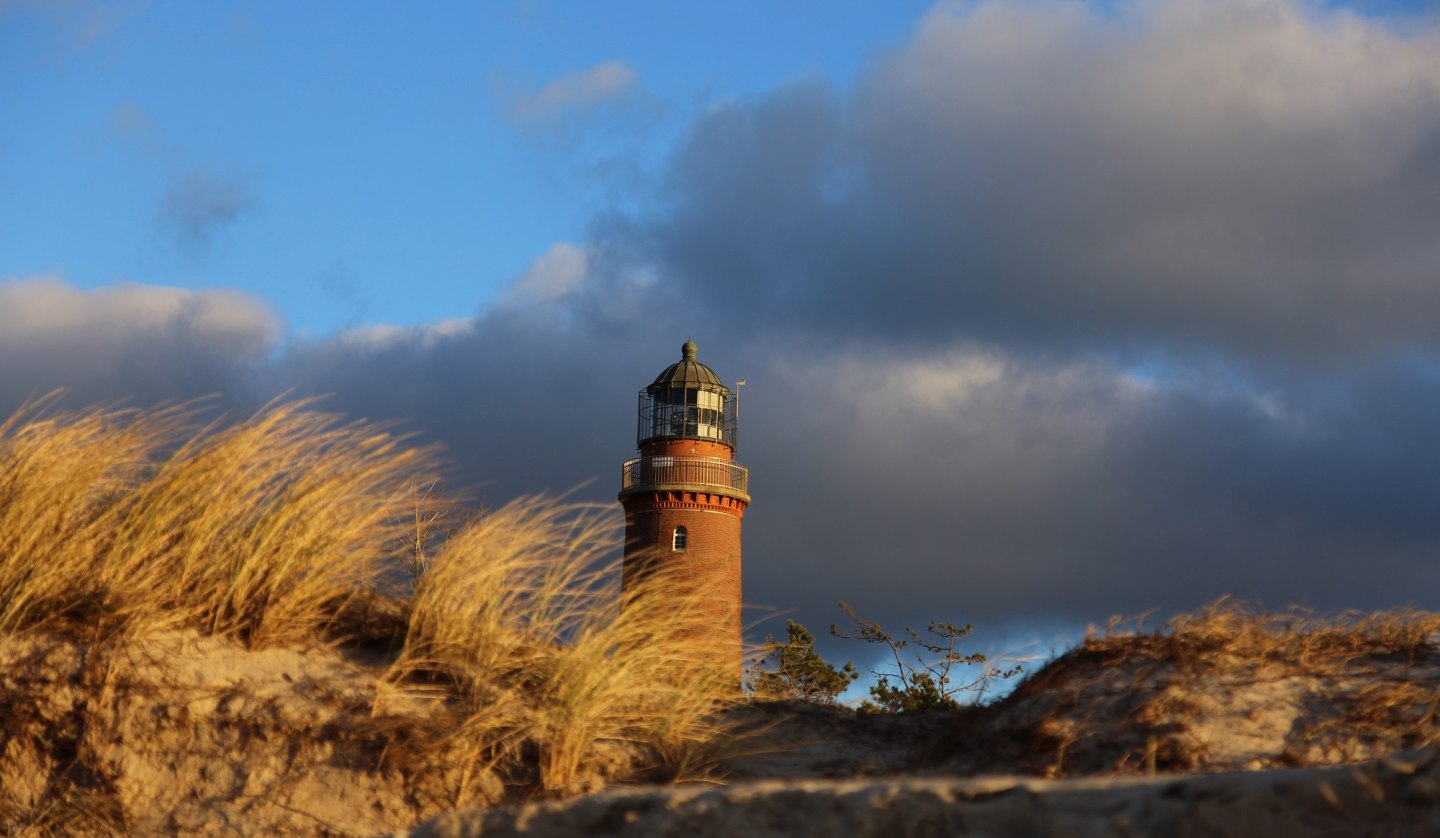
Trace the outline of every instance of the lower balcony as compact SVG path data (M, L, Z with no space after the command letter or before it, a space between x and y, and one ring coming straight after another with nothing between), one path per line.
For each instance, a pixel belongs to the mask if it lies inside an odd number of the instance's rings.
M702 490L738 494L748 501L748 469L742 465L721 457L683 456L637 457L624 463L622 470L622 492L658 488Z

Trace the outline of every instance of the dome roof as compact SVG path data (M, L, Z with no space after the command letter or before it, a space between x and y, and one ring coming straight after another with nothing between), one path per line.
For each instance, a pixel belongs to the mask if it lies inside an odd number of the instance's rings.
M712 369L696 360L697 346L688 339L682 347L682 356L681 360L669 366L646 388L647 392L653 392L664 389L695 388L729 393L728 389L717 374Z

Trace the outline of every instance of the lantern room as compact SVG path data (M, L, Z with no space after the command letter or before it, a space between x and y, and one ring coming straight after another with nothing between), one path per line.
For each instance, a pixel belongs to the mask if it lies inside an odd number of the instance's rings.
M736 433L735 403L730 391L713 370L696 360L697 346L688 340L682 347L682 359L669 366L649 385L639 392L637 444L642 446L649 442L690 439L718 443L734 448Z

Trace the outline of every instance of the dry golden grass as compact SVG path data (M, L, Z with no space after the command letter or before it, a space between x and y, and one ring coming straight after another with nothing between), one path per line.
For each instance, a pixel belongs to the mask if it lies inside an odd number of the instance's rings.
M381 561L392 558L394 522L409 511L414 483L430 478L430 451L408 446L384 430L305 409L305 403L270 407L243 423L201 433L164 462L151 477L115 506L111 524L114 537L99 573L100 583L114 598L109 607L124 621L148 628L155 624L197 625L209 633L244 637L252 646L310 641L334 619L346 600L371 581Z
M192 629L257 648L337 642L369 620L392 624L403 641L392 653L387 678L393 685L443 691L456 722L448 731L416 730L434 746L408 752L423 760L443 751L464 766L455 801L493 799L494 777L556 793L603 775L672 776L692 769L719 729L716 711L738 696L738 663L717 663L706 636L686 615L703 613L696 592L659 575L622 598L614 556L618 551L621 520L616 510L529 497L453 525L462 513L436 491L434 454L372 424L347 422L303 402L269 405L252 416L202 425L197 407L64 409L52 398L31 404L0 426L0 639L31 632L70 633L100 644ZM382 587L379 580L411 576L409 596ZM69 812L86 810L68 797L48 801Z
M392 673L397 680L440 676L454 684L468 704L467 717L453 739L476 769L519 759L527 749L534 749L542 788L553 791L571 788L586 765L602 758L604 748L627 747L632 757L662 772L679 773L719 731L716 711L738 696L737 664L716 660L704 633L692 630L687 615L704 613L699 593L660 574L622 597L618 589L619 569L605 559L616 544L623 521L610 509L526 497L486 514L450 536L421 579L413 596L405 648Z
M309 641L340 612L345 600L370 581L394 544L393 526L412 502L411 485L430 478L433 452L410 446L382 429L311 410L306 402L270 406L244 421L195 428L193 408L53 410L43 399L0 425L0 635L78 617L92 618L110 630L141 633L186 625L259 645Z
M1079 649L1100 653L1113 652L1147 656L1181 666L1222 666L1236 657L1263 668L1267 664L1330 671L1357 658L1374 655L1402 655L1412 662L1416 654L1440 639L1440 613L1409 609L1375 612L1347 611L1320 615L1309 609L1294 606L1273 614L1252 603L1224 597L1197 611L1175 615L1154 631L1148 633L1120 618L1112 618L1103 633L1092 629Z
M1284 765L1332 764L1405 749L1440 745L1440 614L1411 610L1322 614L1298 607L1271 614L1252 604L1225 598L1195 612L1176 615L1155 629L1144 631L1144 621L1113 619L1103 631L1093 630L1082 643L1034 673L992 711L1010 752L1026 766L1052 775L1207 770Z
M103 408L74 411L54 410L54 396L27 405L0 426L0 637L20 629L46 626L93 605L102 592L95 574L112 535L110 517L115 505L140 482L160 451L174 436L184 414L174 409L146 412Z
M51 836L70 836L74 838L108 838L125 833L125 825L122 813L118 812L113 799L106 794L72 785L59 789L56 795L20 819L6 822L7 834L17 838L47 838Z

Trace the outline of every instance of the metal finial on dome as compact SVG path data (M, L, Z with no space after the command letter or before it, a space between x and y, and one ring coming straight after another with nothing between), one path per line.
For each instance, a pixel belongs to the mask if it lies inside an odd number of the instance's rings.
M687 340L682 346L682 360L689 361L693 361L696 359L697 347L693 341Z

